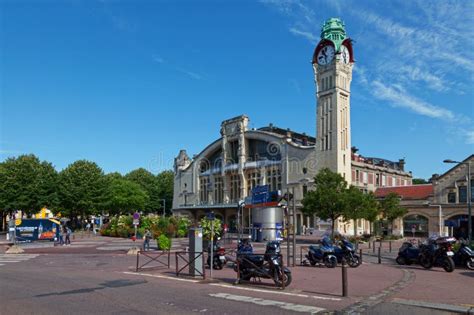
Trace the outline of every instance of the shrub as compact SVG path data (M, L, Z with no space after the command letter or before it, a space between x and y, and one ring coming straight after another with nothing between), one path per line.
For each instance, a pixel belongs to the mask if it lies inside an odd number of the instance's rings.
M203 239L208 240L212 239L211 238L211 221L204 217L200 222L203 232ZM220 220L216 218L217 219L214 219L212 223L213 227L214 237L219 237L221 234L222 228L221 226L222 224Z
M158 249L165 250L170 250L171 248L171 239L166 236L166 235L163 234L158 237L157 242Z

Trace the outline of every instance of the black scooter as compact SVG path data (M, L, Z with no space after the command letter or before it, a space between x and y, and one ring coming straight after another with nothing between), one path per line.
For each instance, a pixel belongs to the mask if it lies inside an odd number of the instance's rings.
M460 266L464 266L471 270L474 270L474 252L468 245L466 241L462 240L460 242L461 246L457 252L455 252L453 259L456 265Z
M443 237L436 239L430 239L424 244L420 246L420 255L419 259L420 265L426 269L430 269L434 266L438 266L442 267L447 272L453 272L455 268L455 264L452 258L454 254L452 250L452 244L457 240L453 238L447 238Z
M400 248L399 251L396 261L399 265L410 265L414 263L419 263L420 249L409 242L404 242Z
M225 255L225 248L221 246L219 241L220 239L219 237L218 240L213 242L213 269L217 270L221 270L226 265L227 261ZM211 255L210 257L211 250L210 249L211 244L209 244L208 252L209 254L207 260L207 264L210 268L211 259Z
M266 250L264 255L259 255L253 254L253 249L248 240L239 242L237 255L238 265L237 264L233 267L236 272L240 271L240 280L248 281L252 278L259 278L272 279L278 287L282 286L284 281L285 287L289 286L292 280L291 270L283 266L280 245L279 241L272 241L267 243Z

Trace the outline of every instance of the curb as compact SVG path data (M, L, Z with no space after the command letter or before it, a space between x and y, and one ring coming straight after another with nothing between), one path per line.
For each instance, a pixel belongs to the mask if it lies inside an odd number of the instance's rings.
M467 307L455 305L448 304L434 303L419 301L400 299L396 298L391 301L393 303L405 305L425 308L443 311L451 312L461 314L474 314L474 307Z

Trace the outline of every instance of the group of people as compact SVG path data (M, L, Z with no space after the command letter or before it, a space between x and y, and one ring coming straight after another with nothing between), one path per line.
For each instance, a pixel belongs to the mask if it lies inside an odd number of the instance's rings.
M71 238L72 231L67 225L60 227L59 232L59 244L62 245L70 245L71 243L70 236Z

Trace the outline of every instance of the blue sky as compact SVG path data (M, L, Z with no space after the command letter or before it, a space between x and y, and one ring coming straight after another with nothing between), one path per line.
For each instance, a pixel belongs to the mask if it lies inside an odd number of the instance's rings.
M352 144L358 147L362 155L397 160L405 156L408 169L417 177L429 178L433 173L442 173L451 166L441 163L446 158L462 160L474 152L474 1L468 1L217 1L7 1L0 1L0 160L24 153L33 153L51 162L60 170L75 160L84 158L97 162L106 172L117 171L124 173L141 166L156 172L172 167L173 159L183 147L194 155L218 137L221 120L245 113L251 118L251 127L262 127L270 123L315 135L315 89L310 61L324 20L330 17L343 18L348 35L354 39L356 64L353 75L351 104Z

